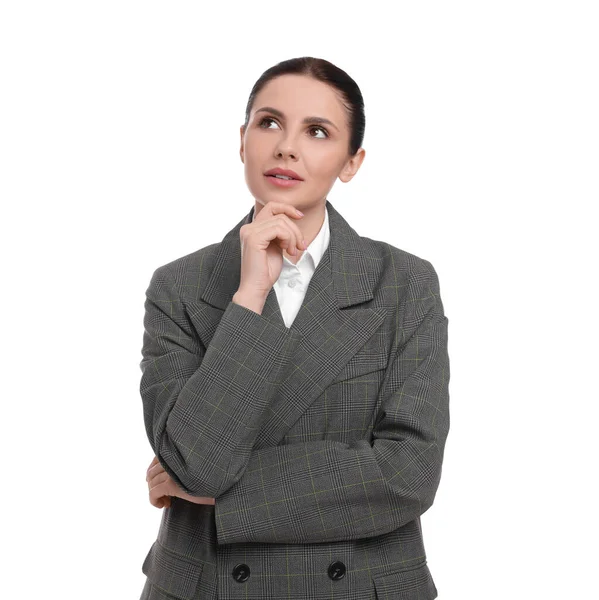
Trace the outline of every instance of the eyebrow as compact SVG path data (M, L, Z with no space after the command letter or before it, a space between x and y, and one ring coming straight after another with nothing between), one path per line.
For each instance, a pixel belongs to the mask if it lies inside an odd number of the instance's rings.
M338 127L334 123L327 119L322 117L312 116L303 119L302 124L309 124L313 123L318 124L326 124L330 125L339 131ZM263 107L257 110L256 109L256 114L260 112L269 112L282 119L286 119L285 118L284 114L279 110L272 107Z

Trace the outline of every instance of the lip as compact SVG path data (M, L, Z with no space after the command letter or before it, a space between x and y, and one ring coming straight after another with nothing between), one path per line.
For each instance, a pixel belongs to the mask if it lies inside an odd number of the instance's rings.
M303 180L298 174L291 170L279 168L275 168L269 170L264 173L265 176L276 175L283 175L291 177L296 180Z
M295 186L302 182L302 180L294 179L289 180L281 179L269 175L265 175L265 179L266 179L275 186L282 187L286 188Z

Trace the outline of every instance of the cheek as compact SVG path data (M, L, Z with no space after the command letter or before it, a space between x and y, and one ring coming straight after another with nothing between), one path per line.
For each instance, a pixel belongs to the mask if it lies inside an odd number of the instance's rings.
M251 130L245 137L245 152L247 156L259 157L264 156L265 153L273 151L267 137Z
M343 161L344 157L340 155L340 153L337 148L323 143L322 145L314 143L309 147L303 149L303 154L304 162L310 171L324 178L329 178L339 171L340 165Z
M260 182L262 179L262 162L253 154L249 155L245 154L244 167L245 177L247 181Z
M337 160L323 153L322 156L315 155L311 156L309 161L305 161L306 165L306 170L310 178L314 181L319 181L324 184L328 184L336 179L339 168Z

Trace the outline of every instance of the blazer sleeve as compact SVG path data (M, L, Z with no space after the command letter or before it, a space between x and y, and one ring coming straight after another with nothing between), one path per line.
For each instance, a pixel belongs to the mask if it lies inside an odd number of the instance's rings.
M180 488L190 495L216 497L239 479L247 464L252 446L260 428L260 423L276 389L277 374L288 358L287 351L293 338L288 328L274 324L253 311L230 301L207 348L203 346L190 320L173 278L166 265L155 270L146 293L140 387L145 427L151 447L165 470Z
M423 260L419 269L411 274L405 303L401 342L389 368L379 394L382 403L373 430L373 441L359 440L349 444L328 440L312 441L259 449L252 452L245 471L238 482L215 500L217 544L248 542L279 543L307 543L332 542L377 536L397 529L421 515L432 505L440 481L445 443L449 429L449 393L448 320L444 313L437 275L430 262Z

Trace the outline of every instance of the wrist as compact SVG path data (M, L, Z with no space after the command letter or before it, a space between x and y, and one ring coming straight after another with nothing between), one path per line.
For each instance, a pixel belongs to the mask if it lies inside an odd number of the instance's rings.
M237 304L249 309L261 315L266 300L266 296L254 293L250 294L244 291L238 290L233 296L232 301Z

